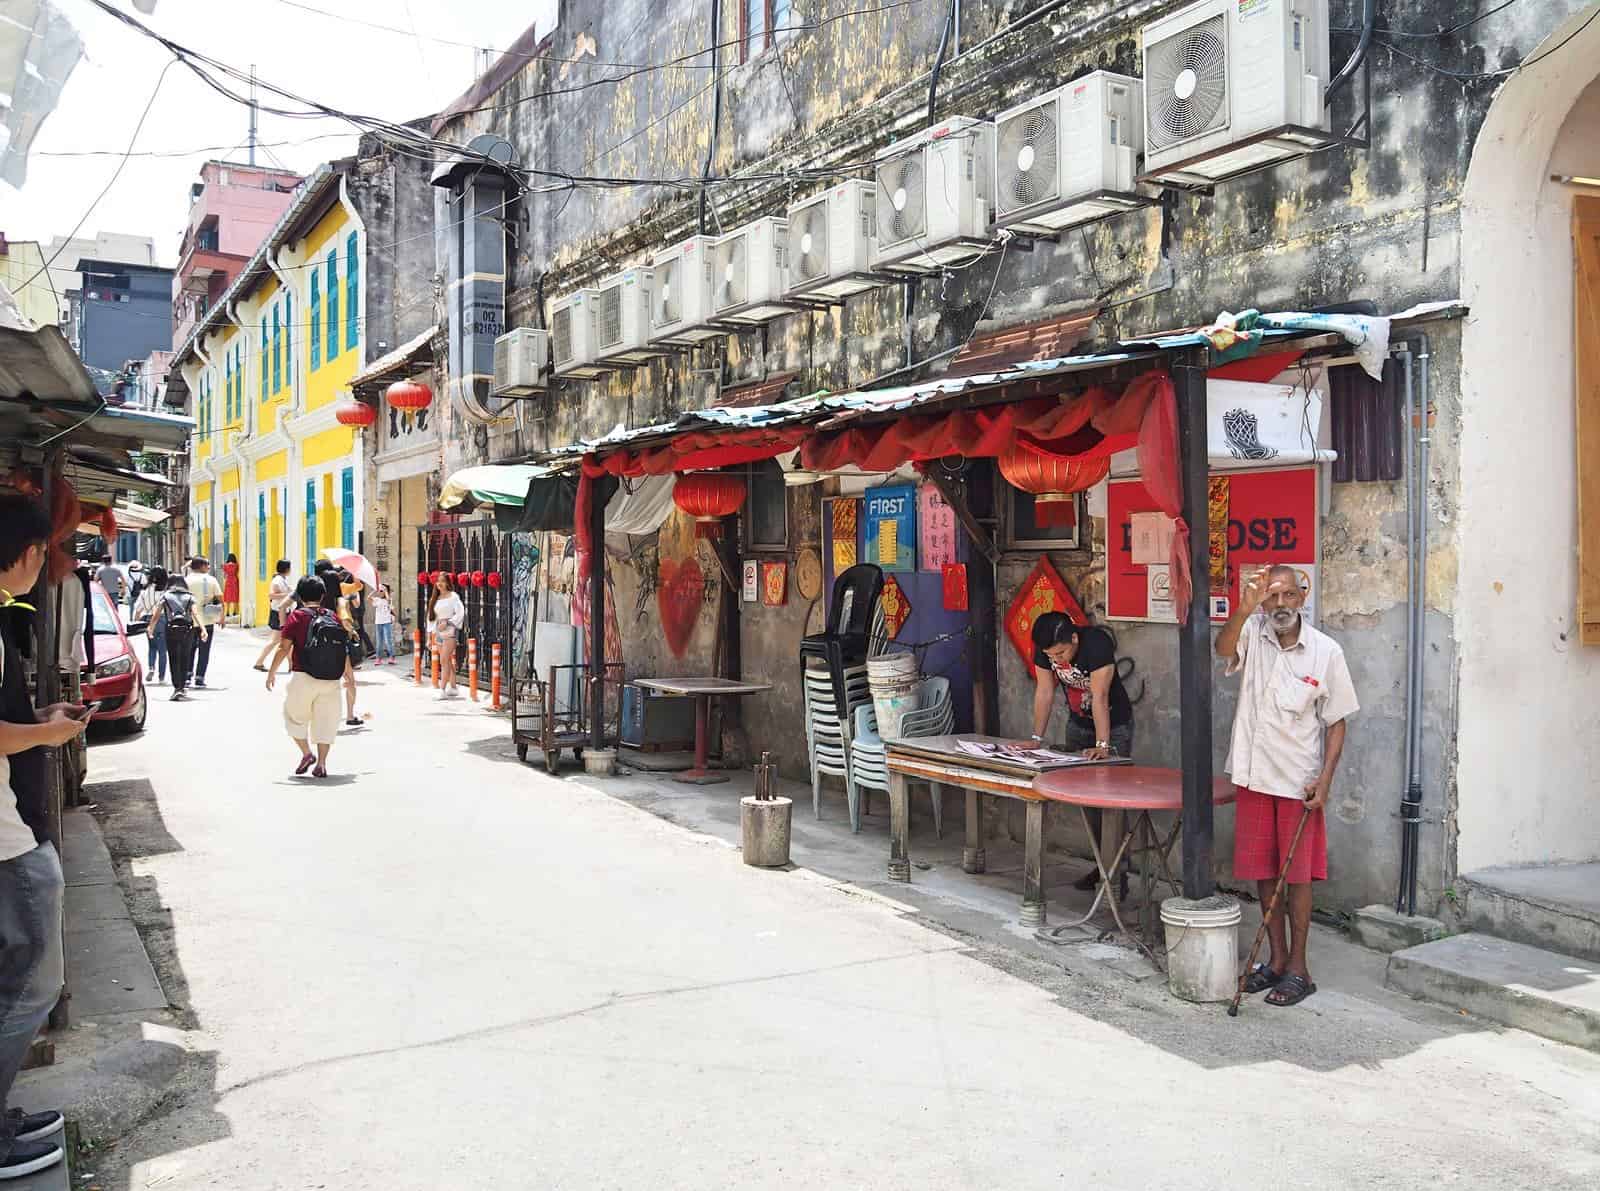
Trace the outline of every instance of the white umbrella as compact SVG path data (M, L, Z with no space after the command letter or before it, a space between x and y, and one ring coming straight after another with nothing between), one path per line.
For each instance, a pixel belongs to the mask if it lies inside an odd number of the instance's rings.
M376 590L378 583L378 576L375 568L364 556L356 552L335 547L323 549L322 554L331 562L350 573L355 579L366 585L369 590Z

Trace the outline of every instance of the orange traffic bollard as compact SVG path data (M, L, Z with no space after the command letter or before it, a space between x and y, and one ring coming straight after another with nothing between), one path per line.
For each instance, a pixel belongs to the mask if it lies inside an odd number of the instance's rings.
M491 709L498 711L501 707L501 645L497 642L491 645Z
M432 687L439 690L441 683L441 664L436 633L430 631L431 677Z
M422 649L422 632L419 628L412 631L413 654L413 682L420 687L422 681L423 654Z
M468 638L467 642L469 679L469 696L471 700L478 701L478 649L477 638Z

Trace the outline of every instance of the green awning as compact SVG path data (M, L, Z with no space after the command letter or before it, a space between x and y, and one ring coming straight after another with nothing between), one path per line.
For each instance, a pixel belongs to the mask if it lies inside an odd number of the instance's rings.
M448 512L469 512L481 505L521 507L525 502L530 484L536 479L550 475L556 470L548 465L532 464L499 464L475 466L459 470L448 478L438 499L438 508Z

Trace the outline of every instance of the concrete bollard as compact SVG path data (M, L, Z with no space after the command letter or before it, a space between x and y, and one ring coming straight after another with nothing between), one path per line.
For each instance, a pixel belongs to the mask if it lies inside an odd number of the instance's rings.
M439 653L436 633L430 630L429 639L429 647L431 658L431 682L433 689L439 689L441 685L441 661Z
M742 860L748 865L760 867L781 867L789 863L793 803L791 799L774 795L772 791L776 776L776 765L772 762L770 752L763 752L760 763L754 767L754 794L741 799Z
M502 677L501 666L501 644L497 642L491 645L491 709L498 712L501 708Z
M476 637L468 639L467 644L469 679L469 696L472 701L478 701L478 645Z

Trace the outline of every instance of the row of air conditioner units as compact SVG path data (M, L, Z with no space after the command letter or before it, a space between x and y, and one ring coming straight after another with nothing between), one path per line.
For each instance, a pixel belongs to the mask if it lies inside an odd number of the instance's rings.
M657 254L650 265L632 268L553 302L549 337L550 361L556 376L594 377L815 303L834 301L884 284L896 275L932 272L965 263L991 250L998 232L1047 235L1152 201L1137 182L1204 185L1326 144L1323 91L1329 76L1327 0L1203 0L1144 28L1144 79L1098 71L1001 113L993 122L958 116L890 146L874 163L874 178L848 181L720 237L695 236Z

